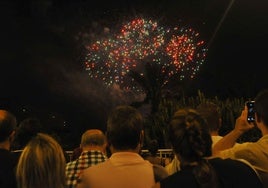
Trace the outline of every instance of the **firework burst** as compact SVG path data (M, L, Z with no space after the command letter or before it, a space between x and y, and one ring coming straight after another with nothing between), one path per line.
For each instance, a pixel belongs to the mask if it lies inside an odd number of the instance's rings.
M167 29L158 25L158 23L151 20L147 20L139 18L123 24L119 32L101 40L98 40L88 46L88 53L85 59L86 70L89 72L89 76L93 79L97 79L110 86L114 84L117 84L125 89L138 90L137 86L128 78L126 78L129 71L131 70L138 71L148 57L153 58L150 60L163 66L163 71L169 76L176 74L180 74L180 79L187 77L193 78L206 57L206 50L204 47L204 41L199 39L199 33L190 28L188 29L181 28ZM171 60L169 61L162 58L169 56Z

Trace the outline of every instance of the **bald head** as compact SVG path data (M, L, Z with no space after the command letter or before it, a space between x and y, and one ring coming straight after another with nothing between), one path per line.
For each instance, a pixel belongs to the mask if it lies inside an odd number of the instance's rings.
M91 129L86 131L85 131L82 136L81 141L81 145L82 149L84 147L94 146L92 147L97 146L103 147L106 143L106 138L104 134L101 130L97 129Z

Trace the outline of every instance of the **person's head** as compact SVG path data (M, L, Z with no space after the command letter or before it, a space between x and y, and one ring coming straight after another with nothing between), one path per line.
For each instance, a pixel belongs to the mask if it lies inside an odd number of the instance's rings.
M152 154L150 155L156 156L158 151L159 147L158 141L155 139L154 139L150 141L148 147L148 151Z
M17 125L17 121L15 116L11 113L5 110L0 110L0 143L7 142L7 141L11 144L14 139L15 131Z
M22 149L31 139L33 137L37 135L37 133L41 132L42 127L39 119L33 117L29 117L21 121L16 132L15 139L16 144Z
M174 113L169 125L169 134L171 143L174 151L176 155L180 161L180 165L182 170L187 166L193 166L193 173L201 188L202 187L217 187L217 177L215 171L205 159L206 156L211 156L212 152L212 141L211 136L209 132L207 122L196 110L192 109L180 109Z
M206 101L208 102L205 102L198 105L196 109L199 113L201 115L205 118L208 124L209 130L211 134L215 134L217 135L222 123L222 121L220 109L215 103Z
M42 133L38 133L37 135L30 140L23 150L21 155L17 166L16 173L18 188L48 188L46 187L53 188L63 188L65 185L65 167L66 163L64 154L62 149L58 142L52 137L46 134Z
M255 99L255 104L254 108L255 108L256 119L256 123L263 122L263 123L266 127L268 130L268 89L266 89L259 92Z
M108 117L106 135L107 133L107 139L109 146L115 150L121 151L128 150L134 150L138 152L140 152L136 150L139 150L143 141L143 119L141 113L135 108L130 106L126 106L122 105L124 106L119 106L112 110Z
M206 121L196 110L192 109L180 109L174 113L169 125L169 133L171 144L175 153L181 158L185 161L190 162L194 162L212 154L211 146L212 144L212 140L208 130L208 126Z
M83 150L99 149L103 151L104 153L106 146L106 137L102 131L98 129L90 129L86 131L85 131L82 136L81 139L81 143L80 145Z

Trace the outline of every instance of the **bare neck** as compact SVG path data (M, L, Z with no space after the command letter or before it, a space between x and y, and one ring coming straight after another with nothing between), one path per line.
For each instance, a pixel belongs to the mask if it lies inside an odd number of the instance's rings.
M112 146L110 146L111 153L122 152L129 152L138 153L139 155L140 151L140 147L138 146L134 149L129 149L121 150L117 149Z
M262 122L257 122L257 126L260 131L261 131L262 135L263 136L268 134L268 127Z
M82 147L83 152L86 151L90 151L95 150L103 152L105 152L105 147L99 146L86 146Z
M266 126L262 126L264 127L260 129L262 133L262 136L267 135L268 135L268 128Z

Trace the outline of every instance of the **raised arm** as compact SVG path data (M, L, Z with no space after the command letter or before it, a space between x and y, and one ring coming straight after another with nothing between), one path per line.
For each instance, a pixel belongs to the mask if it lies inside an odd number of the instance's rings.
M247 118L247 108L245 105L245 107L241 114L236 120L235 126L234 130L233 130L216 143L212 149L213 153L214 157L215 156L219 155L220 151L227 149L228 149L234 146L237 140L242 134L251 129L255 126L254 125L253 123L248 123Z

